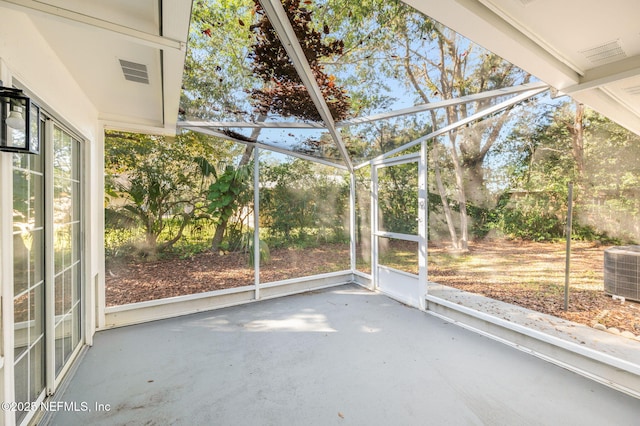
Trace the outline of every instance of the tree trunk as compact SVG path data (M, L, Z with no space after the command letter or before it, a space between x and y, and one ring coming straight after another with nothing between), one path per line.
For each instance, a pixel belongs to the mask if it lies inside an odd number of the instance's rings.
M228 220L224 220L217 225L215 231L214 235L212 239L212 244L211 249L214 253L219 251L220 243L221 245L228 224Z
M183 236L184 230L189 223L191 217L187 214L182 214L182 222L178 231L176 235L172 239L167 241L163 243L158 247L158 251L161 252L167 249L172 247Z
M464 170L460 163L458 152L457 153L456 134L450 134L450 140L452 145L450 150L453 162L458 196L460 219L460 225L461 237L457 246L458 249L464 251L468 251L468 244L469 238L468 227L467 201L464 180Z
M438 142L434 141L432 150L434 157L434 170L437 188L440 196L451 240L454 249L459 249L457 234L454 224L452 212L448 202L445 188L443 184L440 169L439 161Z
M482 158L475 157L464 162L462 167L466 172L464 183L465 187L465 193L468 201L474 205L480 207L487 205L488 197L485 185L483 163L484 157Z
M584 105L576 102L574 107L576 108L573 126L570 126L569 130L572 137L572 152L577 168L577 180L581 181L584 174L585 167L584 154Z

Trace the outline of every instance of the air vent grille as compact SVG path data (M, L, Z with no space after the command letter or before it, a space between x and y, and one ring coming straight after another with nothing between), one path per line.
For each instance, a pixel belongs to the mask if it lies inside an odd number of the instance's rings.
M627 57L618 40L616 40L598 46L593 48L587 49L580 52L593 64L601 64L615 61Z
M525 6L529 5L529 4L534 2L536 0L520 0L520 2L521 2L523 6Z
M119 61L122 68L123 73L125 79L131 81L145 84L149 84L149 80L148 73L146 65L124 60L120 59Z
M638 85L629 87L623 89L627 94L637 96L635 95L640 95L640 85Z

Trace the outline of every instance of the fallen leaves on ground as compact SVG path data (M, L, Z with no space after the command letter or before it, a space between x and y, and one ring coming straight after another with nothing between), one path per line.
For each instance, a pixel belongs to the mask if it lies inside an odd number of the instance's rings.
M254 285L254 269L250 267L247 253L229 253L222 255L210 252L205 252L186 259L172 258L146 262L134 261L116 263L112 261L107 265L106 288L106 306L113 306L205 292L216 290ZM260 282L265 283L329 272L349 269L349 247L345 244L328 244L319 247L303 249L291 248L283 248L271 250L269 263L260 267Z
M603 282L603 253L606 248L589 243L575 243L571 253L568 310L564 310L565 255L563 243L540 243L521 241L489 241L471 242L469 254L454 254L443 245L430 245L429 274L430 281L449 286L590 326L598 322L608 328L615 327L622 331L627 331L640 336L640 303L629 301L622 303L605 294Z

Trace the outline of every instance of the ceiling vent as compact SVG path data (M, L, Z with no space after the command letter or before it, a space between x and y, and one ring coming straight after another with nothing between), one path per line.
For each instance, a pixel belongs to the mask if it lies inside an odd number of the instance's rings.
M127 80L140 83L149 84L148 74L146 65L120 59L119 61L125 78Z
M626 54L620 45L618 39L598 46L596 47L580 51L590 62L597 65L615 61L626 57Z
M627 94L637 96L635 95L640 95L640 85L636 85L636 86L627 87L623 89Z
M529 4L534 2L536 0L520 0L520 2L521 2L523 6L525 6L529 5Z

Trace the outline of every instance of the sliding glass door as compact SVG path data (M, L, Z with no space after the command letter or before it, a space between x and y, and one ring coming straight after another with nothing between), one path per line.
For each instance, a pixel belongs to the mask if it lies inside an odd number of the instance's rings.
M13 236L14 266L14 356L15 398L20 408L43 400L47 392L55 389L65 370L79 350L82 342L82 229L81 141L51 119L42 119L38 136L42 145L42 155L13 154ZM23 410L16 413L16 423L27 423L35 413Z

